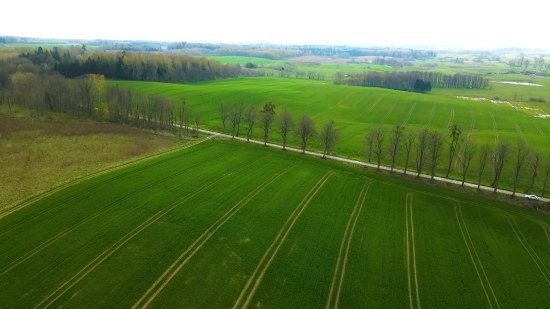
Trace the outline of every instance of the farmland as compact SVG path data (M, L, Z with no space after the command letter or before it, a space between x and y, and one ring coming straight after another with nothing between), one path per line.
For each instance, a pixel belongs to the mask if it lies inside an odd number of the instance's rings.
M271 101L275 104L277 113L287 109L297 118L304 114L313 118L318 129L327 121L334 120L336 128L340 130L340 138L333 153L341 156L366 160L365 135L377 124L389 130L397 124L404 124L409 132L423 128L444 132L455 123L465 130L464 136L471 135L474 143L494 145L501 141L508 141L513 145L523 139L536 151L547 154L550 150L547 145L550 129L549 120L539 116L550 114L547 104L527 101L531 97L549 97L547 88L550 84L544 77L507 76L495 76L490 89L436 89L429 95L375 88L354 87L333 85L330 81L272 77L243 78L205 82L186 85L123 81L109 81L109 83L130 86L149 94L159 94L178 99L185 97L189 110L202 110L202 128L223 132L219 114L220 103L242 102L245 106L253 105L260 109L265 102ZM511 188L513 167L509 164L504 171L502 186ZM543 85L539 87L498 83L505 80L528 81ZM448 159L445 152L437 167L437 174L444 174ZM280 142L280 137L275 128L269 137L272 142ZM255 139L261 139L263 132L257 127L252 134ZM467 179L475 179L476 162L474 162ZM493 175L487 172L481 183L490 184ZM404 166L404 152L398 155L397 166ZM386 149L381 159L384 164L389 164L389 154ZM450 174L459 179L458 168L456 164ZM291 136L290 145L299 146L299 140ZM528 187L528 180L522 179L519 187ZM320 150L317 143L311 143L310 148ZM538 179L535 188L542 186Z
M505 308L510 307L544 307L550 300L549 289L550 227L547 216L525 209L391 179L332 162L254 145L222 140L208 140L192 147L93 178L53 194L11 214L0 213L0 301L2 308L94 307L155 308L178 307L208 308L249 307L276 308L441 307Z

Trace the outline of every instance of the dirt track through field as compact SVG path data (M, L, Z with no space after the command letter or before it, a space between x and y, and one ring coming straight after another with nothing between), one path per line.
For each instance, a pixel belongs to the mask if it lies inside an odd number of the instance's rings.
M141 308L147 308L151 303L173 278L194 255L227 221L270 184L298 163L294 163L273 175L261 184L239 201L225 213L204 232L177 258L131 308L137 308L145 301ZM145 299L150 295L151 295L146 302ZM155 291L151 296L154 289Z
M62 284L37 305L34 307L36 308L40 307L44 304L43 308L47 308L63 295L104 261L121 247L141 232L173 209L206 190L232 174L245 167L246 166L242 166L225 174L191 194L185 196L167 206L166 208L159 211L137 226L102 252L68 280Z
M339 299L344 280L348 256L355 227L362 210L366 196L371 182L367 182L363 187L350 216L341 242L338 256L330 289L326 306L326 309L330 309L338 273L340 273L340 277L334 302L333 308L338 308ZM345 254L344 251L344 246L345 248Z
M476 259L474 259L474 255L472 253L475 249L474 244L472 243L470 238L468 240L464 231L468 231L461 213L460 214L460 218L457 208L461 208L456 201L454 207L455 213L457 220L458 225L466 247L479 279L483 290L490 307L490 308L494 308L483 279L478 268L478 263L483 271L486 280L488 285L490 286L490 282L486 276L481 261L477 255L476 251ZM495 296L495 300L498 308L499 308L498 303ZM492 292L492 286L491 289Z
M330 177L332 172L327 172L310 190L291 214L280 230L272 243L265 253L247 282L234 305L232 309L239 308L245 297L247 298L241 308L247 308L249 305L258 287L261 282L266 271L269 267L276 255L282 245L298 219L302 213L306 208L313 198L323 186ZM258 274L258 273L263 265L262 271ZM252 285L252 288L249 290Z
M175 177L195 168L200 167L215 160L219 160L224 154L220 154L220 155L201 162L200 163L181 170L168 176L158 180L136 190L135 190L92 214L76 223L70 227L60 232L44 242L8 264L4 268L0 268L0 276L1 276L30 258L80 227L101 215L107 211L117 206L145 190L163 183ZM13 228L3 232L0 236L14 229ZM15 226L21 225L19 224Z

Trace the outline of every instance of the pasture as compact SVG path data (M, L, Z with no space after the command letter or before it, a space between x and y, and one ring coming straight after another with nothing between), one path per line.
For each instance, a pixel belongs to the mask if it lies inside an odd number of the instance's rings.
M548 217L533 211L388 178L333 162L255 145L223 140L208 140L192 147L93 178L51 195L15 212L0 211L0 307L5 308L248 308L361 308L366 307L423 308L526 308L545 307L550 301L550 245Z
M164 95L178 100L185 97L189 110L202 110L201 128L223 132L219 111L220 103L242 102L245 106L252 105L260 109L269 100L275 104L277 113L288 110L297 118L304 114L312 117L319 131L325 122L333 120L341 135L332 154L339 156L367 160L366 152L365 135L375 126L379 125L389 130L397 124L406 125L406 131L416 131L423 128L440 131L447 135L450 127L456 124L464 129L463 138L470 134L474 143L493 146L502 141L507 141L514 145L521 140L526 140L530 147L544 155L550 153L548 143L550 136L550 120L539 116L550 114L550 107L544 103L527 102L527 96L548 97L550 84L547 79L539 78L533 80L542 87L496 83L492 83L492 89L469 90L455 89L435 89L433 93L421 94L384 89L335 85L327 81L274 77L262 77L212 81L187 85L125 81L109 81L109 83L133 87L146 93ZM511 156L501 179L502 188L512 187L513 165ZM436 174L444 176L448 163L447 146L445 143ZM386 136L382 158L383 164L389 165L389 136ZM268 139L273 142L282 142L275 124ZM519 187L526 188L529 184L529 173L525 168ZM468 177L472 181L476 178L477 160L473 160ZM490 184L494 177L490 167L482 179L483 184ZM263 132L257 124L253 132L253 138L262 140ZM397 166L403 167L405 161L403 150L398 155ZM451 173L452 177L459 178L458 164L454 164ZM533 193L539 194L542 180L539 176ZM299 147L299 140L292 135L288 144ZM313 141L308 148L320 151L319 142ZM415 154L413 150L410 167L414 164ZM518 93L517 99L513 101L513 93ZM498 95L501 100L490 100Z

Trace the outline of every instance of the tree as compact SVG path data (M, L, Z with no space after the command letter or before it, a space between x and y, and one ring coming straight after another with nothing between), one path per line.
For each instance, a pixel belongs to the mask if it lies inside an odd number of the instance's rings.
M253 106L252 105L246 108L244 117L248 127L247 134L247 141L248 143L250 139L252 134L253 127L257 118L257 109Z
M386 131L382 127L378 126L373 129L375 137L375 148L374 153L376 154L377 158L377 168L379 171L380 167L380 164L382 152L383 147L382 147L385 136Z
M389 150L391 158L391 167L390 172L393 173L393 171L398 152L401 146L401 140L403 136L405 128L405 126L403 125L397 125L392 129L390 139L390 150Z
M498 188L498 184L500 180L501 174L504 166L507 161L507 157L510 147L510 145L506 142L501 142L496 146L493 161L494 173L495 177L493 182L491 186L494 187L494 193L496 193Z
M550 158L547 157L545 161L544 168L545 174L545 178L543 182L542 190L541 195L544 196L545 191L547 183L547 181L550 175Z
M305 153L306 149L306 146L309 139L316 136L317 132L315 128L313 120L309 117L303 114L295 128L295 134L299 137L301 141L301 145L302 153Z
M519 182L519 177L523 166L525 162L529 156L531 151L528 145L524 140L520 140L514 148L514 155L515 165L513 183L513 190L512 197L514 197L516 192L517 187Z
M435 171L441 152L441 147L443 144L443 136L440 132L436 131L432 131L429 135L428 145L430 154L431 164L431 177L432 181L434 179Z
M240 123L241 123L243 110L243 103L235 103L230 106L229 111L229 115L232 132L232 138L234 139L236 134L238 137L239 133Z
M262 128L264 131L264 145L267 145L267 142L270 128L274 118L275 112L275 105L271 102L267 102L264 106L261 112L261 116Z
M403 144L405 148L406 155L405 159L405 163L404 174L406 174L407 173L408 165L410 157L410 154L415 143L417 134L414 132L409 132L405 135L405 139Z
M462 133L462 129L456 124L452 126L450 136L452 141L448 142L449 148L449 162L447 171L445 177L448 178L449 176L450 171L455 155L456 151L459 147L459 143L461 142L460 136Z
M280 114L278 123L283 144L283 150L287 149L286 148L286 144L288 133L293 130L294 126L294 121L292 115L289 111L285 110Z
M479 162L477 174L478 176L478 184L477 188L479 191L480 187L481 181L489 156L489 154L493 151L491 147L489 145L485 144L481 146L478 158Z
M195 113L195 117L194 117L196 128L196 137L200 136L199 135L199 125L201 120L202 112L201 110L196 110Z
M418 138L418 140L416 144L417 146L417 154L416 159L417 173L417 177L419 177L426 160L426 148L428 144L429 138L429 134L428 130L424 128L424 129L419 130L417 134Z
M229 116L229 108L230 106L224 103L221 103L219 109L219 111L222 123L223 131L224 134L226 131L226 123L227 119Z
M535 181L538 176L538 169L540 161L540 154L537 152L532 152L532 154L531 159L529 163L529 167L531 172L531 183L529 187L526 191L526 193L530 193L528 192L533 188Z
M461 186L464 186L466 176L470 166L471 160L477 150L477 149L476 145L471 142L471 136L469 136L462 144L458 158L460 164L462 176L462 182Z
M376 133L374 129L371 129L367 134L365 138L366 138L366 142L368 158L368 162L371 162L371 158L373 151L374 147L374 143L376 139Z
M327 153L335 146L335 144L339 137L339 132L334 127L334 123L331 119L330 121L324 124L320 136L321 145L323 149L323 158L325 158Z

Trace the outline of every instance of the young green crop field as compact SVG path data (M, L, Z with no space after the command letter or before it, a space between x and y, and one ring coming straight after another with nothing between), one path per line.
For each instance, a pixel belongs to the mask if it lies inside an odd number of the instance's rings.
M379 125L389 130L397 124L406 125L406 131L416 131L423 128L443 132L447 137L449 128L455 123L464 129L463 138L471 134L473 142L479 145L486 143L493 146L502 141L507 141L514 145L521 140L526 140L530 147L544 155L550 153L550 120L540 116L550 114L549 104L528 102L527 97L550 97L550 80L541 77L529 79L543 87L497 83L492 83L492 89L435 89L433 93L425 94L397 91L387 89L334 85L328 81L273 77L259 77L212 81L187 85L128 81L110 81L108 83L134 87L146 93L164 95L180 100L185 97L189 110L202 110L201 128L223 132L219 111L220 103L242 102L244 106L253 105L260 109L269 100L275 104L277 113L287 110L293 114L295 119L305 114L313 118L319 132L324 122L333 120L340 133L340 138L332 154L366 161L366 150L365 135L375 126ZM505 167L501 181L502 188L512 187L513 161L509 156L509 162ZM436 174L445 175L448 164L448 146L444 143ZM382 158L382 164L390 165L389 146L389 137L386 136ZM526 167L518 188L526 188L531 184ZM280 144L281 138L274 123L269 140ZM468 176L471 181L476 180L477 160L473 160ZM490 184L494 178L490 167L482 180L482 184ZM257 124L253 132L253 138L262 140L263 132ZM452 178L460 178L458 164L456 160L451 172ZM404 167L405 151L398 154L397 166ZM289 144L299 148L299 140L291 134ZM319 142L313 141L308 145L311 150L320 150ZM536 180L534 192L538 193L542 183L542 176ZM413 151L409 168L414 164L415 152ZM241 125L241 136L245 134L246 125ZM491 101L494 96L499 96L501 100ZM517 100L513 100L513 93L518 93Z
M542 308L550 302L550 237L550 223L547 216L530 210L387 178L333 162L255 145L221 140L209 140L192 147L85 181L51 195L15 212L3 211L0 216L0 308L248 308L362 308L367 306L377 308L464 308Z

